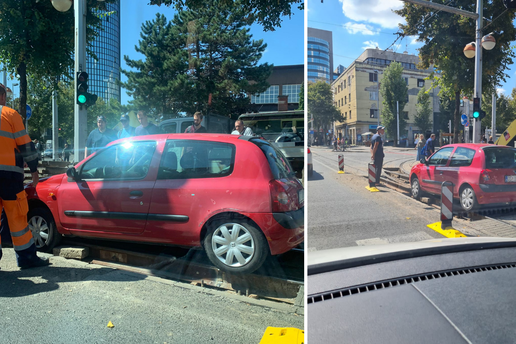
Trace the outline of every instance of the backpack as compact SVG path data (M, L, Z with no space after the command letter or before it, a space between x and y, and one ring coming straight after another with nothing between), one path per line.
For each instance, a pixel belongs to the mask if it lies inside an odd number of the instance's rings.
M424 157L426 157L428 154L427 145L425 144L421 150L420 155Z

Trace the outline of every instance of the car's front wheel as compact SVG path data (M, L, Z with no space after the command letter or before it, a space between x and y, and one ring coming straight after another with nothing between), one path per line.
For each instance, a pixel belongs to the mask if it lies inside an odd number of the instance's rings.
M420 199L422 194L421 187L419 181L417 177L413 177L411 184L411 192L413 197L418 200Z
M462 188L461 187L460 196L460 204L463 210L468 212L473 210L477 208L478 205L474 191L471 186L468 185Z
M61 239L61 234L57 231L53 216L49 209L39 207L29 209L28 216L28 224L33 236L34 241L38 250L45 252L50 252L57 245L58 245Z
M232 219L228 221L218 220L210 223L208 227L208 232L204 240L204 247L208 257L213 264L222 270L233 273L244 274L251 273L256 270L262 265L269 255L268 244L262 232L247 221L240 219Z

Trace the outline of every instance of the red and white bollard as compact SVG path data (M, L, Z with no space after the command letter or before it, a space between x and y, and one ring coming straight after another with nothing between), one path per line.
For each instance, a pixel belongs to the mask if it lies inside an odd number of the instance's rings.
M441 191L441 228L445 229L448 227L452 227L453 213L453 188L454 184L448 181L442 182Z
M338 173L341 174L345 173L344 172L344 155L340 154L338 156L338 161L339 169Z
M369 163L368 166L369 183L369 187L375 187L376 181L376 168L374 164Z

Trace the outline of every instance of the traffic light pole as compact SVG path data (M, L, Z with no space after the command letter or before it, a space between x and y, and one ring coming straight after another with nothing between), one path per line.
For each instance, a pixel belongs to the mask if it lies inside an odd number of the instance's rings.
M475 72L474 97L480 98L480 104L479 108L481 109L482 99L482 48L481 41L483 13L482 0L477 0L477 12L478 16L476 20L476 29L475 52ZM480 143L481 125L481 121L473 120L473 143Z
M74 0L75 24L75 75L81 71L86 71L86 0ZM87 132L87 111L85 106L81 106L75 101L74 110L74 162L76 163L80 161L84 158L84 152L88 133ZM77 87L75 87L75 99L78 97L77 91Z

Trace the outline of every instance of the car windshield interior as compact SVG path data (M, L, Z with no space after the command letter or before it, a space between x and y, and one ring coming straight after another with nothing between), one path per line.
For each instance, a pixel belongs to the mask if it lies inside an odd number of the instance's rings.
M485 148L484 151L486 159L486 168L490 169L499 168L512 168L516 167L516 149L489 148Z
M128 141L120 144L111 146L99 152L84 164L80 171L80 178L84 180L93 179L115 179L119 180L130 179L141 179L146 177L156 146L156 141L142 141L132 142Z
M158 174L158 179L175 179L198 178L207 178L222 177L230 175L233 171L235 154L235 146L231 144L225 143L206 141L182 140L168 140L165 147Z

